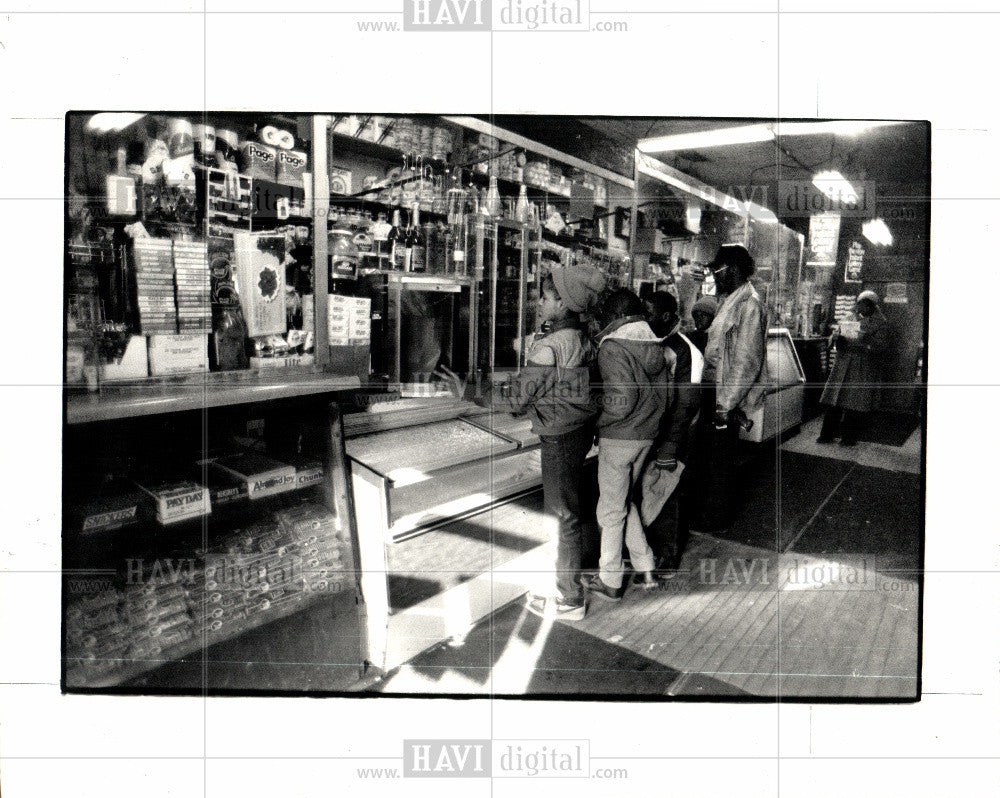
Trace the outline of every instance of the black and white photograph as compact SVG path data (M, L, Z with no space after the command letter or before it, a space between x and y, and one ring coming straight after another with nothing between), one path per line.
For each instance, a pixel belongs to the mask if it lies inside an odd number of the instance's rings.
M928 123L896 120L744 120L545 116L96 112L67 115L67 379L63 454L66 690L281 692L675 698L918 699L923 426L930 143ZM611 227L621 214L638 221L625 238Z
M989 347L1000 120L992 103L965 96L986 74L999 16L983 8L676 5L646 2L600 7L596 0L392 0L377 8L341 3L74 8L39 1L0 15L0 63L8 101L0 125L0 195L13 289L0 307L9 340L3 503L10 509L0 564L0 784L7 795L389 795L416 785L449 795L660 790L679 795L928 797L996 790L1000 650L995 632L1000 548L993 530L996 374Z

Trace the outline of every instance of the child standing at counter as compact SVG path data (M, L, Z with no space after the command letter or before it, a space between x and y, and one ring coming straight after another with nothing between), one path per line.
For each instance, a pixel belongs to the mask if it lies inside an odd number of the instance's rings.
M509 381L489 385L483 393L474 397L476 403L503 412L527 411L532 421L532 429L540 438L544 513L556 522L556 585L558 596L529 595L527 608L535 614L552 616L565 620L583 620L586 609L580 572L583 529L580 511L581 484L585 460L594 442L597 404L591 389L590 372L595 360L596 352L581 323L581 314L589 313L605 286L605 276L599 271L588 266L555 267L543 280L539 308L539 322L547 325L547 333L535 337L528 353L526 367Z

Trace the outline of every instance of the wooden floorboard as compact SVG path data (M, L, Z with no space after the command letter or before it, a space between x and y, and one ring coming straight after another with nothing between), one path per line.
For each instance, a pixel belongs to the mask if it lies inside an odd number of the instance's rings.
M699 535L693 542L682 566L688 570L664 590L648 595L633 589L619 605L595 604L579 628L690 676L703 676L754 695L790 697L906 697L912 692L913 680L917 672L916 594L886 592L881 585L891 578L869 570L865 585L821 584L817 587L789 585L789 571L806 561L801 555L777 554ZM747 557L768 564L769 583L701 584L699 564L702 559L717 559L717 576L726 562ZM835 561L809 558L809 563L836 568Z

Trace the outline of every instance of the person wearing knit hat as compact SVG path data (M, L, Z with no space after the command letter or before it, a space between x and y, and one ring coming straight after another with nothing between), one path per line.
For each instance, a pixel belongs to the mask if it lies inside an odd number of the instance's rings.
M695 329L686 336L693 342L703 355L704 353L708 340L708 330L715 318L719 306L716 297L709 295L704 295L695 302L691 309L691 315L695 324Z
M582 266L554 267L550 272L554 287L561 300L572 313L585 314L591 311L597 299L605 289L607 284L605 274L592 267Z
M888 343L887 321L880 307L880 300L876 292L867 289L858 295L853 312L844 318L837 328L832 344L837 350L836 362L829 376L820 401L828 407L817 443L832 443L838 436L842 445L849 446L856 444L866 422L866 415L877 406L877 388L881 378L881 357Z
M547 521L552 524L556 544L555 595L529 594L526 608L535 615L571 621L582 620L587 612L581 574L583 535L581 504L585 460L594 443L598 405L590 383L590 368L596 360L596 349L582 328L581 314L590 312L606 283L603 273L586 267L553 268L542 282L537 320L546 332L536 336L528 351L526 366L509 380L486 385L485 391L472 399L499 412L527 412L532 422L532 430L540 436L543 504ZM457 380L456 376L447 371L444 376Z

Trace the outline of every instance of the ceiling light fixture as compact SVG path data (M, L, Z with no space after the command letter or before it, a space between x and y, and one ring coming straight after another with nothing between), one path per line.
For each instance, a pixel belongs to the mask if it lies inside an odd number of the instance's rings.
M856 204L859 200L857 192L851 184L838 170L825 170L814 175L812 182L826 197L842 205L849 205Z
M865 238L873 244L885 246L891 246L894 240L890 230L882 218L876 218L865 223L862 228L862 232Z
M819 135L856 136L876 128L904 124L898 121L858 120L835 120L822 122L784 122L748 125L642 139L638 141L637 148L642 153L657 153L688 150L696 150L720 146L771 141L778 137Z
M636 146L642 153L656 153L697 149L720 146L759 142L774 140L770 125L758 124L754 125L724 128L693 133L670 135L640 140Z

